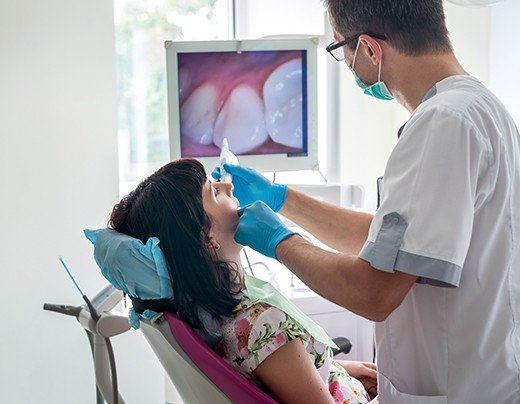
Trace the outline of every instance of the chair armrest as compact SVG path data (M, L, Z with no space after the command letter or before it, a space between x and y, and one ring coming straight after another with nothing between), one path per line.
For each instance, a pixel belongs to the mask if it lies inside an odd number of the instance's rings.
M332 349L334 357L335 356L339 354L342 353L348 354L351 351L352 345L351 341L348 339L344 337L338 337L333 339L333 340L336 344L338 347L338 349Z

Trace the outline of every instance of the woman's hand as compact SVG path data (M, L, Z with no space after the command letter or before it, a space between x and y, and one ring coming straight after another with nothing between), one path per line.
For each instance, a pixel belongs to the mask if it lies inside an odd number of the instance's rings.
M377 367L375 364L371 363L352 361L348 361L334 360L339 364L353 377L360 381L368 392L373 396L377 395Z

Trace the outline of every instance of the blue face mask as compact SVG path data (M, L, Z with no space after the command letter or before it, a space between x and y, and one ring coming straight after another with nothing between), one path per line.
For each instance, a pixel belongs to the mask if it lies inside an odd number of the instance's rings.
M381 79L382 61L382 57L379 66L378 81L371 85L366 84L357 74L354 69L356 59L361 42L359 40L354 54L352 65L350 69L354 75L357 85L363 90L365 94L381 100L393 100L394 98L385 83ZM380 48L382 53L381 46Z

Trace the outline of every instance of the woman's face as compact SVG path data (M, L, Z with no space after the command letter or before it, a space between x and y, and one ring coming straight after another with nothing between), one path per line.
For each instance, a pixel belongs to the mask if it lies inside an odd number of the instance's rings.
M203 207L211 221L211 225L212 236L224 243L232 240L238 224L238 217L237 210L239 206L239 202L233 195L233 185L228 183L220 182L212 182L207 180L203 188L202 193Z

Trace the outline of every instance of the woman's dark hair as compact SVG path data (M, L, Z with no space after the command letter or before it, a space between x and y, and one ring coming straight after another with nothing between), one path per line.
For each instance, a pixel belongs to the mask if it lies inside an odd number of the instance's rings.
M108 225L115 230L141 240L144 244L151 237L157 237L160 241L159 245L166 259L174 293L174 300L160 308L164 311L176 311L179 316L194 328L206 330L199 318L199 309L207 310L213 317L229 316L239 302L233 291L237 290L239 275L236 264L218 261L214 251L207 247L211 222L203 208L202 191L207 179L204 167L198 161L191 159L180 159L164 166L139 184L136 189L122 199L113 209ZM156 303L153 310L158 310Z
M357 43L357 36L363 33L385 35L392 46L406 55L415 56L433 53L445 53L453 51L445 21L445 15L442 0L324 0L332 20L335 30L346 38L354 38L349 47L354 48Z

